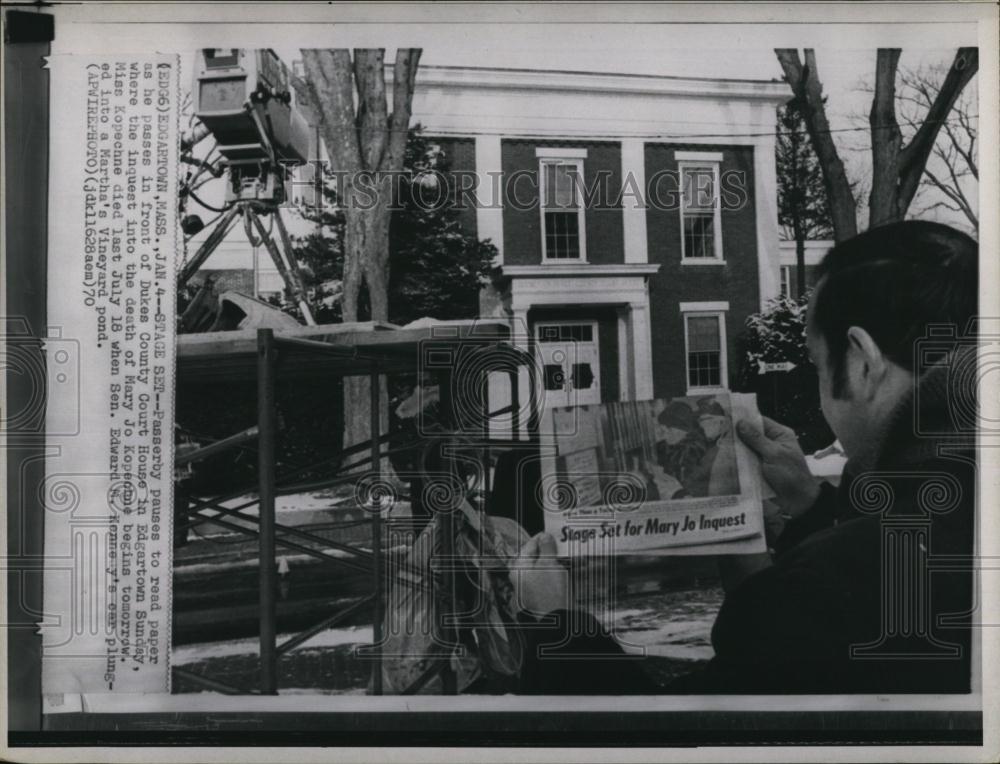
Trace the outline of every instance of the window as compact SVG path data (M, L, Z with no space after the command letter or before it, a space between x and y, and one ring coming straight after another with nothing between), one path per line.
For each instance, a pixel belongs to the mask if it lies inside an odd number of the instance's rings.
M538 327L538 341L543 342L593 342L593 324L545 324Z
M552 150L540 149L535 153L539 156L540 202L542 220L543 260L576 261L585 260L584 210L582 202L583 160L586 154L586 150Z
M721 209L719 189L719 170L721 155L695 152L677 152L678 157L692 157L691 160L679 161L681 196L682 262L686 264L715 264L723 262L721 236ZM710 157L711 161L692 159L699 156Z
M780 266L780 295L783 297L791 297L791 277L790 266Z
M725 321L725 308L714 310L691 310L683 312L688 394L721 389L728 387ZM715 307L716 304L709 304L704 307Z

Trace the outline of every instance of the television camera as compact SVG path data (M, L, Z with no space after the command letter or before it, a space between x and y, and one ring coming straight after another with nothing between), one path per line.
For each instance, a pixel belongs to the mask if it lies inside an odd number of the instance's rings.
M296 101L291 72L272 49L201 49L197 55L192 93L195 117L203 127L182 149L182 160L199 168L195 180L205 172L226 180L225 205L220 209L204 202L196 195L193 179L181 187L182 205L188 198L219 215L212 231L190 260L181 269L177 280L181 287L198 271L240 218L251 242L264 244L284 282L289 297L297 303L308 325L314 324L280 208L287 197L285 187L291 169L308 161L313 133ZM193 157L193 148L201 138L212 136L219 156L213 161ZM199 215L186 215L181 225L191 236L203 228ZM265 226L260 217L268 215L279 234L277 243L271 235L272 225Z

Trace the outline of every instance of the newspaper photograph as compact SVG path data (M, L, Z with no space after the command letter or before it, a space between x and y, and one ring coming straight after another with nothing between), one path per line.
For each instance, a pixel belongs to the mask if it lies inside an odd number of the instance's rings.
M624 553L730 542L755 538L760 542L751 551L766 551L758 461L735 434L734 420L760 418L752 395L720 394L705 396L551 409L551 440L555 447L554 469L545 469L546 527L564 553ZM744 553L751 550L744 544L731 550Z
M904 4L830 7L753 3L543 4L85 3L3 8L4 150L0 444L4 459L3 760L279 760L299 754L430 760L445 747L493 759L570 752L572 759L656 758L680 744L708 760L767 754L882 754L906 762L940 750L966 761L996 760L995 587L988 562L998 554L991 477L1000 467L992 344L1000 334L997 141L996 5L925 2L919 24Z

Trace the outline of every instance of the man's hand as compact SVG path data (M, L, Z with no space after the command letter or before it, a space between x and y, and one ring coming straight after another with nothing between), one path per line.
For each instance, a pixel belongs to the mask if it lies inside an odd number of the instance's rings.
M774 421L767 417L763 417L763 432L745 420L738 423L737 431L743 442L757 454L761 461L763 476L777 495L775 501L784 513L793 518L807 511L816 500L820 492L819 487L809 470L793 430Z
M544 615L553 611L570 607L568 582L569 572L558 563L556 555L557 551L555 539L548 533L539 533L530 539L522 548L510 571L510 578L513 585L518 607L535 615Z

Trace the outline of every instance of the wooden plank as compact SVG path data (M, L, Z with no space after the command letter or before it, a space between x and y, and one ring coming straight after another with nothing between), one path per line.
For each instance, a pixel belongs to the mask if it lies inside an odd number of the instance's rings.
M437 322L433 325L397 329L394 325L382 323L332 324L275 331L276 336L298 338L357 347L359 351L396 346L412 351L416 351L418 343L439 338L443 342L476 340L503 339L509 335L509 327L502 321L488 322L469 320ZM252 355L256 353L256 335L254 330L239 330L235 331L179 335L177 343L178 359L203 356Z
M390 324L335 324L275 331L276 337L305 340L356 349L360 357L356 359L326 357L321 353L279 345L279 375L282 379L370 374L376 364L383 373L404 373L418 370L423 343L440 341L443 346L468 343L472 345L505 340L509 335L509 327L502 321L463 320L442 322L408 328L395 328ZM180 335L177 342L178 384L246 379L253 374L256 362L256 336L253 330Z

